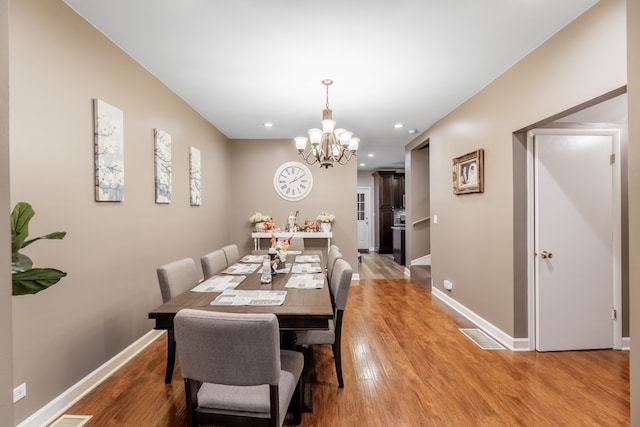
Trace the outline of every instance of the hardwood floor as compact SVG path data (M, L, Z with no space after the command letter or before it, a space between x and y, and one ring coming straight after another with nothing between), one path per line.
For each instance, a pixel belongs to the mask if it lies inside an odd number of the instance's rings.
M302 426L627 426L630 422L629 379L629 352L609 350L539 353L483 350L457 330L469 324L454 316L425 289L400 274L403 268L385 257L366 254L358 268L361 280L352 284L344 319L343 346L344 389L338 389L330 345L315 350L317 376L314 382L314 407L312 413L303 413ZM185 426L184 388L178 364L171 384L164 384L166 333L88 395L69 409L66 414L94 416L85 426Z

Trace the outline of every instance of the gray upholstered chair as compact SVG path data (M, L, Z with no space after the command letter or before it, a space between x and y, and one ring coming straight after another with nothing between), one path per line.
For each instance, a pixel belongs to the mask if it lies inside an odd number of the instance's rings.
M231 245L224 246L222 249L226 257L226 259L227 265L231 265L238 261L240 258L239 250L236 244L229 244Z
M223 250L219 249L206 254L200 258L203 272L203 277L206 279L212 277L215 273L220 271L224 269L227 265L226 255Z
M303 251L305 250L304 239L303 237L293 237L288 248L288 251Z
M305 358L299 352L280 349L280 336L278 320L274 314L248 314L215 312L187 309L183 309L175 315L174 323L178 351L185 388L188 424L195 427L201 424L212 425L282 426L290 403L294 412L296 424L301 421L301 405L300 378Z
M161 266L157 268L157 275L161 292L163 304L176 296L198 285L200 278L196 265L193 259L189 258L184 258ZM167 364L166 368L165 383L170 384L175 362L175 342L173 329L168 329Z
M333 244L327 255L327 277L330 284L332 280L332 274L336 259L343 258L342 254L337 247L333 248Z
M346 260L340 258L335 261L333 269L332 279L330 285L332 300L334 308L334 318L330 321L329 330L308 330L296 332L296 345L303 346L326 344L331 344L332 346L338 382L340 389L344 386L343 380L341 358L341 341L342 323L344 312L346 305L352 277L352 269L350 265Z

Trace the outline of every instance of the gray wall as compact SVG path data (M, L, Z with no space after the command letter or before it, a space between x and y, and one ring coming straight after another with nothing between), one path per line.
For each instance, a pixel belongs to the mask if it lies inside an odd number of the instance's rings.
M39 241L25 251L41 267L59 267L69 275L53 287L36 295L13 297L13 387L26 381L28 396L13 406L15 423L22 421L153 328L146 314L161 303L155 269L158 265L183 257L195 258L230 241L229 220L229 140L61 1L24 0L11 2L10 25L11 118L10 149L11 175L10 204L27 200L37 212L30 225L30 235L37 236L61 229L69 233L63 241ZM125 202L94 202L93 131L92 98L100 98L124 111L125 167ZM158 127L172 135L173 203L161 206L154 203L154 158L153 129ZM201 150L202 159L203 201L200 207L189 206L188 155L190 145Z
M407 213L406 222L407 226L406 239L406 251L407 265L411 265L411 261L431 254L431 237L430 232L432 225L430 219L413 225L414 222L421 220L430 216L431 209L430 204L430 160L429 149L426 142L419 140L417 146L409 145L406 149L407 165L405 169L406 174L405 185L405 192L407 199Z
M299 211L298 223L303 224L305 219L314 220L321 212L331 212L337 217L332 225L333 238L332 242L340 247L345 259L357 270L356 188L357 184L357 164L353 160L345 165L325 169L315 165L308 165L313 177L313 187L311 192L305 199L294 202L285 200L278 196L273 185L274 174L279 166L286 162L293 161L305 163L297 153L294 142L290 140L233 140L231 146L231 163L232 179L229 180L231 220L228 224L232 241L245 251L252 249L250 216L257 211L272 217L277 227L283 227L290 212ZM326 239L311 240L306 239L304 246L326 250Z
M634 0L627 0L627 30L628 34L627 43L628 106L629 122L629 144L628 148L629 196L629 259L630 305L631 317L630 330L633 341L634 331L640 331L640 267L640 119L640 63L640 2ZM630 356L630 376L631 422L633 426L640 426L640 351L635 347Z
M0 337L11 344L0 349L4 369L14 360L12 382L6 370L0 371L0 424L9 425L27 417L152 328L145 314L160 302L154 268L159 264L182 256L196 256L230 241L247 242L248 216L257 208L267 211L268 200L250 205L241 200L244 189L255 198L263 196L226 178L247 172L232 154L227 139L59 1L23 0L12 2L10 19L11 122L7 119L6 96L0 107L0 203L7 214L15 202L23 200L33 203L37 213L31 232L35 236L58 228L70 232L64 241L37 243L29 253L40 266L59 266L70 275L51 289L34 296L0 298ZM430 137L436 149L431 152L432 178L433 188L431 213L440 213L441 221L433 238L434 284L439 287L447 276L455 282L455 298L509 333L513 325L512 258L511 133L626 83L624 0L604 0L491 85L419 138ZM93 150L91 98L99 97L125 111L126 201L122 203L93 203ZM635 183L640 182L639 123L633 120L629 124L631 313L638 312L640 198ZM153 127L161 127L174 138L174 202L166 207L153 204ZM450 159L480 147L486 148L487 186L485 195L457 196L451 195ZM640 7L636 1L628 1L629 113L632 118L640 115L640 30L630 24L640 22ZM187 160L189 145L203 150L203 207L188 207ZM631 392L633 425L639 425L640 357L631 352ZM495 254L456 253L446 239L467 235L476 249L491 241ZM11 388L26 381L28 397L5 411ZM264 171L264 180L270 184L275 166L296 156L288 153L281 158L251 171ZM9 177L6 131L11 124L11 173ZM291 206L274 200L273 216L289 210ZM6 64L6 34L0 37L0 56ZM353 206L356 178L345 177L354 190L345 200ZM329 209L318 201L300 212ZM631 331L640 329L638 316L631 316ZM475 276L456 271L462 261ZM0 82L6 95L7 77L0 71ZM343 247L356 240L345 231ZM513 98L535 101L514 106ZM347 211L339 214L335 226L347 218ZM0 20L8 6L0 1ZM0 228L0 238L8 239L8 230ZM7 283L9 271L6 265L2 272ZM462 219L458 212L473 212Z
M612 0L598 3L454 111L418 137L416 141L430 140L431 216L438 215L439 222L431 226L431 248L433 285L442 290L445 278L453 282L451 297L514 338L517 329L514 311L514 243L513 148L512 133L626 84L626 55L625 0ZM451 159L480 148L485 149L485 191L481 194L454 196L451 186Z
M12 320L10 262L10 247L7 243L0 246L0 277L0 338L0 363L0 425L7 426L13 425L13 414L12 391L13 387ZM9 78L8 49L9 45L8 34L8 0L0 0L0 211L5 212L0 228L0 242L10 242L10 228L7 214L10 210L9 193L9 178L10 174L9 161Z

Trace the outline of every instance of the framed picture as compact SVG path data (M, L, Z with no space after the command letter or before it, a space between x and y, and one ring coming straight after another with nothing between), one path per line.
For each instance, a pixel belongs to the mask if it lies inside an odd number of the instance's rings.
M453 159L453 188L454 194L482 193L484 189L483 184L484 154L484 150L480 149L475 151Z
M95 187L95 201L124 201L124 156L123 111L99 99L94 99L94 137Z
M190 206L200 206L202 201L201 192L201 157L200 150L190 146L189 151L190 173L189 171L190 191Z
M171 135L165 132L160 129L156 128L154 134L155 143L154 154L155 178L155 202L159 204L170 203L172 199L171 148Z

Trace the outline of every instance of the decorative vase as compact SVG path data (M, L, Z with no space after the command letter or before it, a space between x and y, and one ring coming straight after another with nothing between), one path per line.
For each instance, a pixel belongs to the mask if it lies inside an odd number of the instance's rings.
M263 222L256 222L255 225L255 231L258 232L264 232L265 230L265 223Z
M332 223L330 222L321 222L320 224L320 228L321 232L330 232Z

